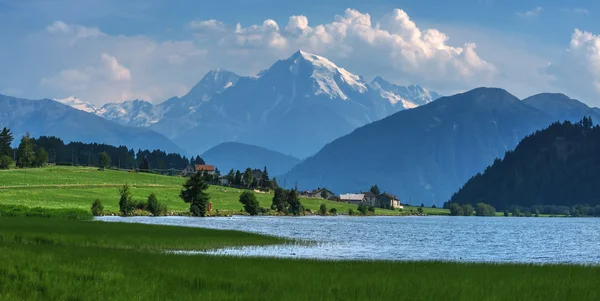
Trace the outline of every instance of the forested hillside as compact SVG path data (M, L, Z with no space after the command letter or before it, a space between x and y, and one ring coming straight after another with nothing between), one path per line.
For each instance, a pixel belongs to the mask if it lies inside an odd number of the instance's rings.
M563 123L556 123L523 139L513 151L508 151L502 160L498 159L481 174L475 175L456 193L452 197L450 202L465 204L473 204L484 202L502 210L507 209L513 206L530 207L538 205L572 206L581 205L596 206L600 205L600 196L598 188L600 184L600 129L599 125L593 126L592 119L587 117L577 123L572 123L567 121Z

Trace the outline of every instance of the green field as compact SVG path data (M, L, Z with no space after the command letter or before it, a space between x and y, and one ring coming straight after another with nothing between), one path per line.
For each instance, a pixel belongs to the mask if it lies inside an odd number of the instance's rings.
M0 300L405 300L599 300L600 296L596 279L600 278L600 268L588 266L554 266L473 264L430 262L327 261L180 255L157 252L166 249L202 249L233 245L283 243L280 239L238 232L116 223L65 221L55 219L17 218L0 218Z
M178 196L185 179L180 177L110 170L100 171L95 168L77 167L48 167L44 168L7 170L0 171L0 204L11 205L20 205L28 207L89 209L92 202L97 198L101 200L107 213L118 213L119 187L126 183L133 185L132 192L136 201L144 201L150 193L155 193L160 201L168 206L168 210L174 212L185 212L189 210L189 205L183 202ZM214 210L226 211L232 213L240 212L242 206L239 202L240 189L218 186L210 186L209 191ZM317 199L304 198L300 200L305 207L315 212L324 201L329 209L336 208L339 213L346 214L350 208L356 210L357 206L345 203L334 202ZM416 213L417 207L406 207L402 212L389 210L376 209L376 215L403 215L410 214L411 210ZM273 195L268 193L255 193L261 207L269 208L271 204ZM447 215L449 211L441 209L424 208L424 213L434 215Z

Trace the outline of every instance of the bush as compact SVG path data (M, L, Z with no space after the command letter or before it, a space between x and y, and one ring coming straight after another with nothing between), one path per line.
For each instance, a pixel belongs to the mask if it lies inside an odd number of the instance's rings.
M361 203L362 204L359 204L357 209L362 215L366 215L368 210L367 206Z
M354 216L354 210L351 208L349 208L348 211L348 215L352 216L353 214Z
M337 209L335 208L331 208L329 211L330 214L333 215L337 215Z
M94 216L102 216L103 214L103 209L104 209L103 205L99 199L96 199L91 206L91 211Z
M259 209L260 213L264 215L265 214L267 214L270 210L268 208L260 207Z
M436 209L437 207L434 203L431 207L431 208Z
M482 203L478 203L475 208L476 216L495 216L496 212L496 209L490 205L488 204Z
M509 211L505 209L504 212L504 216L507 217L509 216Z
M368 209L369 212L374 214L375 212L375 207L373 206L369 206Z
M418 213L422 215L424 210L423 211L423 207L420 207L417 209Z
M469 204L465 204L461 206L463 211L463 215L466 216L471 216L473 213L473 207Z
M319 212L322 215L327 215L327 207L325 203L323 203L320 205Z
M133 196L131 192L130 187L127 183L119 190L120 195L120 199L119 203L120 211L124 216L131 216L133 213L136 206L136 205L133 200Z
M260 211L259 207L260 209L259 203L256 198L253 192L249 191L244 191L240 196L239 201L244 207L245 211L252 216L258 215Z
M518 209L514 209L512 213L512 216L515 217L520 217L521 215L521 211L517 208Z
M463 215L463 210L461 206L459 204L455 203L452 203L448 205L448 209L450 210L450 215L453 216L459 216Z
M0 155L0 169L9 169L14 165L14 161L10 157L6 155L2 155L1 157Z
M156 195L153 193L149 195L147 203L147 210L154 216L162 216L166 215L167 211L167 206L158 202Z

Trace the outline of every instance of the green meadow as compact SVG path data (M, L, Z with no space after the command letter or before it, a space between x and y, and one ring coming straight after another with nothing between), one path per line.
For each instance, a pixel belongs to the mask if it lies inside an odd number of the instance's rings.
M0 171L0 204L59 209L80 209L89 210L91 204L96 198L101 200L107 213L118 213L119 187L126 183L131 185L135 201L144 201L152 193L156 194L160 202L166 204L169 212L185 212L189 211L189 205L183 202L178 196L185 179L177 176L170 176L111 170L100 171L95 168L81 167L48 167L44 168L5 170ZM242 208L239 199L242 189L217 186L210 186L208 191L215 210L233 213L239 213ZM315 213L324 202L328 209L336 208L339 214L346 214L350 208L356 212L356 205L311 198L302 198L301 203ZM405 207L403 211L376 209L376 215L404 215L417 212L417 207ZM269 193L256 193L257 199L262 207L270 208L273 195ZM449 214L447 210L441 209L424 208L424 213L432 215L445 215Z
M485 264L430 262L334 261L226 257L202 255L182 255L162 252L166 250L203 250L226 246L275 244L289 243L282 239L239 232L176 227L71 220L3 217L0 221L0 300L479 300L599 300L600 296L596 281L600 276L600 268L594 266Z

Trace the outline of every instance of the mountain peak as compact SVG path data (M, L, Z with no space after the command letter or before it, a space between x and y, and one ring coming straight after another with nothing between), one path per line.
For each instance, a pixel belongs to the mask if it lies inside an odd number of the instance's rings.
M98 110L95 106L88 102L82 100L73 95L67 97L62 99L58 99L54 98L52 100L63 104L85 112L92 113L94 113Z
M284 60L285 68L288 68L296 76L305 70L310 69L310 77L316 82L316 89L315 94L322 94L327 95L331 98L335 98L348 99L347 93L351 91L362 93L367 92L367 87L363 80L360 76L353 74L338 66L327 58L300 50L299 50L286 60ZM272 68L276 67L279 64L275 64Z

